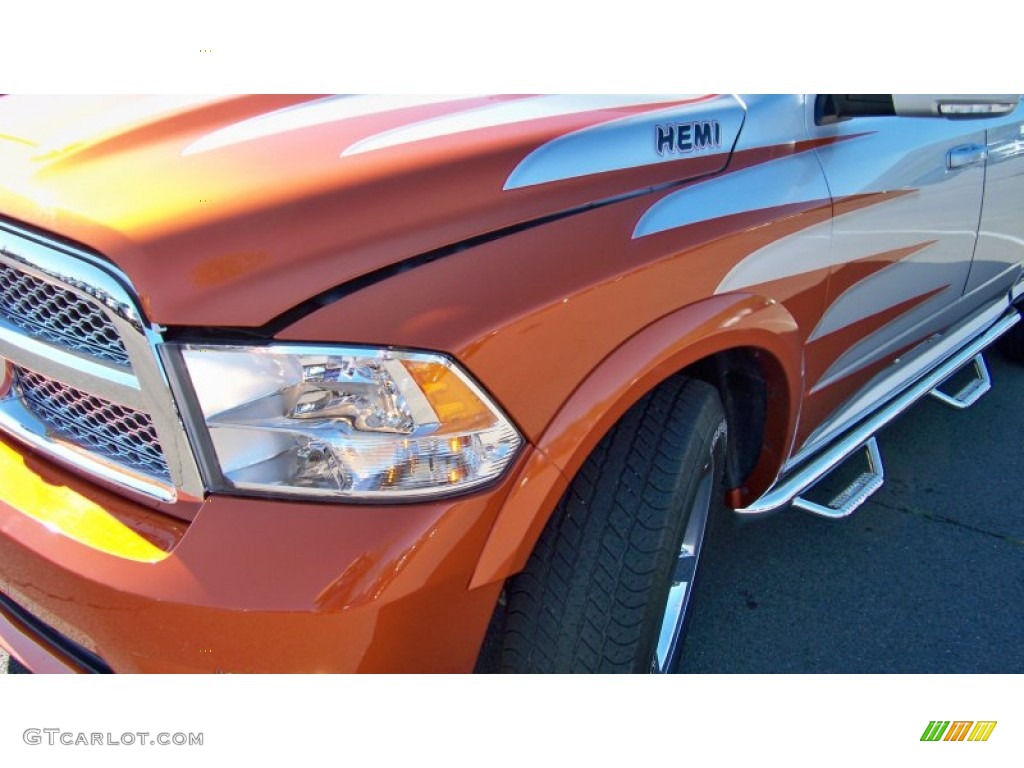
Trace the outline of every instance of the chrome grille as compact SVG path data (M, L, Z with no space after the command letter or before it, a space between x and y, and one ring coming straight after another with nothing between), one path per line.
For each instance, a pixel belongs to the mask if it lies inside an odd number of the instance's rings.
M0 218L0 363L5 362L15 379L9 390L0 395L0 430L63 464L134 493L165 502L201 499L206 489L156 349L161 331L146 321L128 277L107 260L67 242L53 240L45 234Z
M128 355L116 330L100 308L72 291L50 283L0 263L0 315L17 328L54 344L126 367L130 366Z
M109 402L23 368L15 368L15 385L20 392L25 406L54 432L69 441L112 462L165 482L170 482L169 471L150 416L130 408Z

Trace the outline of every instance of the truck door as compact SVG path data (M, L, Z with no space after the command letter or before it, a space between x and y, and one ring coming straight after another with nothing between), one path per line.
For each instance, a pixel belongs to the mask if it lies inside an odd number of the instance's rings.
M1024 261L1024 107L1018 104L1017 108L1009 115L984 121L987 132L987 155L985 189L977 246L967 285L967 293L982 302L1002 294L1019 279Z
M822 97L818 97L816 114L808 120L812 138L835 139L816 149L833 201L834 216L826 310L808 340L805 388L808 393L802 424L828 424L830 414L907 350L966 315L962 303L976 243L985 175L986 130L978 120L954 120L941 117L853 116L831 121L822 118ZM808 436L800 434L796 447Z

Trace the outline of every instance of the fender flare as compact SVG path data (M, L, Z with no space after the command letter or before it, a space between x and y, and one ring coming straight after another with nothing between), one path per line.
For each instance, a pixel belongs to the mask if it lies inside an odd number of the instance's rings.
M774 300L749 294L725 294L682 308L648 325L615 349L584 379L553 418L523 464L485 542L470 584L471 589L510 577L524 567L551 513L579 468L611 426L645 394L672 375L701 360L721 352L742 347L759 349L775 358L784 375L789 407L784 419L785 439L773 443L779 448L789 448L795 431L803 379L803 348L797 324L786 308ZM780 449L774 457L762 457L759 466L769 461L777 472L784 458Z

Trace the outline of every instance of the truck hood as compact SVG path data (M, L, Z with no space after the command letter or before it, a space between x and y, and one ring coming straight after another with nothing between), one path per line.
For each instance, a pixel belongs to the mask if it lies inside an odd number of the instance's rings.
M0 216L57 234L97 251L118 266L131 280L151 321L169 325L259 327L327 289L423 254L642 191L719 172L726 167L743 123L744 108L730 96L364 96L322 97L287 95L232 97L61 97L9 96L0 98Z

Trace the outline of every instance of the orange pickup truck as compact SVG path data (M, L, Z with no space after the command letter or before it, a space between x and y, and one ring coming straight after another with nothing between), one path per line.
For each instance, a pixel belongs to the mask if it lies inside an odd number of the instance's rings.
M0 643L33 671L153 672L346 671L671 671L676 664L707 519L722 506L749 517L792 507L831 518L847 517L884 481L875 433L924 395L966 409L990 387L982 351L998 340L1024 358L1019 309L1024 296L1024 112L1017 95L920 95L494 96L2 97L0 114ZM864 453L868 464L835 499L821 498L819 481Z

